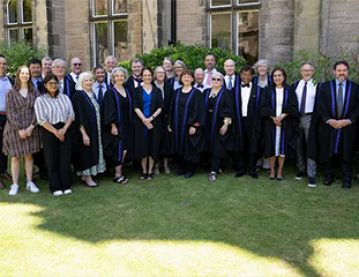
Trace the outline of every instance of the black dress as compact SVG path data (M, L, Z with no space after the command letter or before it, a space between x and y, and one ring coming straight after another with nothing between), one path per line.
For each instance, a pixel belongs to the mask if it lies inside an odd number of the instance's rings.
M101 109L103 132L103 143L105 158L117 166L123 163L123 151L127 149L127 157L131 158L133 155L133 105L133 101L127 89L126 90L126 97L124 97L119 93L115 87L112 87L105 95ZM116 136L111 134L111 124L115 123L119 134Z
M149 156L156 161L159 157L160 149L160 142L162 130L161 117L159 116L152 121L153 129L149 130L147 128L142 122L140 118L136 114L134 117L134 158L139 159ZM155 112L160 108L164 109L163 108L163 99L160 91L156 86L152 86L151 98L149 110L149 115L151 115ZM143 101L145 93L142 86L140 86L135 89L133 99L134 109L139 108L144 114L144 101Z
M181 88L176 90L172 100L172 104L170 108L169 119L169 124L172 130L171 153L179 156L185 160L195 163L199 162L200 155L203 151L205 146L204 137L204 133L205 111L203 97L202 93L198 90L194 88L188 93L183 93ZM189 129L191 126L196 128L196 133L193 135L189 135Z

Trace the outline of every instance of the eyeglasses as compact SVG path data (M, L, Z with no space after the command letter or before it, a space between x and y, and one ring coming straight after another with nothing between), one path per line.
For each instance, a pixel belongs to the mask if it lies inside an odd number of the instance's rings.
M223 80L220 78L211 78L213 82L214 81L219 81L219 82Z
M74 63L73 66L81 66L83 64L79 63Z

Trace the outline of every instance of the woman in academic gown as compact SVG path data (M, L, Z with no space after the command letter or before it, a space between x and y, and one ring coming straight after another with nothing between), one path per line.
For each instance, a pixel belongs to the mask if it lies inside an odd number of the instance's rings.
M269 178L272 179L283 180L283 168L286 157L295 157L296 151L297 140L299 129L299 114L297 100L295 92L285 83L286 79L286 73L284 69L280 68L275 68L272 72L273 85L266 94L261 113L264 118L264 158L270 158L270 174ZM278 170L276 175L275 166L278 158Z
M200 154L204 151L204 129L205 113L203 97L202 93L193 87L194 76L192 71L188 70L184 70L180 79L183 86L175 91L175 93L172 98L172 102L169 115L168 129L172 135L172 153L177 156L179 169L178 171L178 175L184 175L186 179L192 177L200 158Z
M180 80L182 74L185 69L186 71L186 66L183 61L179 60L176 60L173 67L174 69L174 76L170 78L168 78L166 82L168 86L171 90L170 94L173 95L176 90L182 86Z
M152 84L152 79L153 75L150 69L146 68L142 70L142 76L143 84L135 89L133 100L134 104L134 110L136 115L134 118L134 129L135 135L134 139L135 159L141 159L142 171L142 175L140 176L140 180L150 180L154 178L153 170L155 162L158 160L160 151L161 125L161 119L160 115L163 108L163 99L160 90Z
M162 97L164 102L163 110L160 116L162 125L161 144L160 155L163 160L163 164L165 173L168 174L170 173L170 169L168 164L169 160L170 152L170 142L171 136L166 127L168 119L169 111L173 90L170 88L169 83L166 82L166 72L163 66L159 66L155 68L154 77L154 84L161 92ZM156 170L159 174L159 163L156 163Z
M233 108L231 94L223 85L224 77L219 71L212 76L212 88L204 90L204 99L206 110L206 132L205 130L206 138L206 146L211 158L211 167L209 175L209 181L215 181L223 159L227 158L233 146L232 143L231 125L233 113Z
M120 184L126 184L128 181L127 177L123 174L123 165L127 156L132 157L133 153L133 124L133 101L129 92L125 86L125 82L128 76L128 73L126 69L122 67L113 68L111 75L112 90L111 88L105 95L102 106L103 141L104 151L106 159L111 165L115 166L115 174L113 181Z
M84 72L79 75L79 79L76 85L76 91L73 97L73 103L75 114L75 130L77 130L76 134L75 145L73 153L74 155L75 168L78 175L82 177L82 181L89 187L95 187L98 185L93 181L92 177L104 172L106 170L106 166L103 153L101 130L101 125L100 108L95 98L92 88L92 74L89 72Z

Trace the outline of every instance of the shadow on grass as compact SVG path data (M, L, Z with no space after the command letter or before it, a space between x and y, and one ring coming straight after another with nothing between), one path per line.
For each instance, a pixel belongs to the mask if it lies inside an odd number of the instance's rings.
M46 193L46 183L41 184L43 192L38 196L23 192L14 198L7 197L5 191L1 192L1 198L10 203L22 203L38 205L45 209L35 215L44 221L38 228L93 243L110 240L185 240L222 242L248 250L260 256L278 258L290 264L307 276L321 276L309 263L309 259L314 253L310 242L321 238L342 239L359 239L359 222L357 218L359 189L355 187L349 191L344 191L336 184L329 188L321 186L315 189L308 189L305 183L292 181L292 175L282 182L268 181L265 177L255 180L247 178L236 179L228 174L220 177L216 183L209 184L204 174L196 176L189 181L180 177L166 176L157 177L152 181L138 182L134 173L128 186L120 186L113 184L108 180L104 180L99 188L89 189L76 185L72 196L54 198Z

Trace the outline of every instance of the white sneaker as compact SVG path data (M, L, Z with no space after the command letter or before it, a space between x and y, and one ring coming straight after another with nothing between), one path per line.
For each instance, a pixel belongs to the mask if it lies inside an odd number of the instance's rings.
M66 195L72 194L72 190L71 189L67 189L63 191L63 194Z
M32 181L28 181L30 182L27 182L26 187L26 189L33 193L37 193L41 191L39 189Z
M13 184L10 186L9 195L12 196L13 196L17 194L19 190L19 185L17 184Z
M53 196L59 196L63 195L63 192L61 190L57 190L53 192Z

